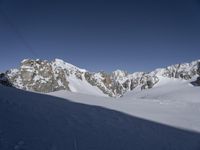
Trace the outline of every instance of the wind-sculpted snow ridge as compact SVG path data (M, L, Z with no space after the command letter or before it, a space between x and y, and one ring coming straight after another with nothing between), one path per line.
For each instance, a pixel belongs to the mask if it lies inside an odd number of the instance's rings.
M199 150L200 146L200 134L198 133L172 127L121 113L117 111L106 109L101 107L81 104L68 101L68 100L42 94L33 93L13 88L2 86L0 86L0 98L0 149L3 150L124 150L151 150L149 149L158 150Z
M93 73L95 72L90 72L84 69L79 68L71 64L64 62L63 60L57 59L51 62L44 60L38 60L26 59L21 62L21 66L17 69L12 69L6 72L6 75L9 80L15 87L26 90L46 93L55 91L64 90L75 92L88 94L102 96L119 97L123 96L126 92L131 91L138 87L141 89L149 89L153 87L160 81L159 77L174 78L185 80L188 80L196 76L197 76L198 65L200 60L194 61L190 63L186 63L173 65L166 68L157 69L154 71L148 73L146 72L138 72L130 74L124 71L118 70L111 73L101 72Z

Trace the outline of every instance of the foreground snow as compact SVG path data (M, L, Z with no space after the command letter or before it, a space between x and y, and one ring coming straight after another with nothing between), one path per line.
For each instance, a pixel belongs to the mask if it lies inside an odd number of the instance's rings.
M153 88L148 90L141 90L139 89L132 92L127 93L124 97L118 99L110 98L97 97L89 95L77 94L71 93L66 91L62 91L50 93L52 95L68 99L74 102L82 103L92 105L100 106L111 109L119 111L130 115L139 117L154 121L176 127L200 132L200 87L194 87L189 83L192 81L187 81L183 80L175 79L164 78L160 77L161 82Z
M200 134L193 132L176 128L139 118L133 116L133 114L137 115L141 113L141 116L146 115L147 119L153 116L160 116L153 113L157 112L166 119L164 114L173 114L172 109L168 110L163 107L169 105L163 105L145 100L143 101L131 99L129 94L120 100L83 95L75 95L71 93L60 93L61 95L69 98L74 101L84 103L89 103L93 105L99 105L126 112L132 115L132 116L117 111L106 109L101 107L82 104L71 102L66 99L63 99L51 96L28 92L12 88L0 86L0 149L3 150L124 150L147 150L151 149L155 150L159 150L163 149L168 150L199 150L200 146ZM149 109L147 109L147 104L150 104ZM188 113L187 117L191 116L191 113ZM197 123L191 119L193 124ZM144 104L144 108L142 108L142 104ZM146 114L142 112L146 110ZM155 109L152 113L153 107ZM177 114L176 117L181 114ZM53 93L57 95L58 93Z

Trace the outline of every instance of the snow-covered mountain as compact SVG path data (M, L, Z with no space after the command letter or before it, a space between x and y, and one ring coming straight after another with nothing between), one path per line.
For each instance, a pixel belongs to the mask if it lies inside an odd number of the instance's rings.
M118 70L110 74L104 72L92 73L57 59L52 62L37 60L26 60L22 61L20 68L10 70L5 73L0 74L0 84L7 85L5 86L0 85L0 150L67 150L109 150L134 150L147 150L151 149L158 150L199 150L200 146L200 121L199 117L200 113L200 86L192 86L200 84L199 79L200 72L199 61L195 61L187 64L174 65L163 69L157 69L153 72L147 73L142 72L130 74L126 72ZM44 92L47 94L25 91L25 90ZM124 95L119 100L112 97ZM18 88L12 88L8 86L13 86ZM149 90L140 90L147 88Z
M138 88L143 89L149 89L155 86L161 79L166 78L188 80L194 77L197 77L200 69L200 60L194 61L190 63L177 64L163 68L157 69L151 72L136 72L131 74L121 70L117 70L111 73L101 72L90 72L84 69L79 68L71 64L64 62L63 60L57 59L51 62L44 60L38 60L26 59L21 62L21 66L17 69L13 69L9 70L5 73L5 76L14 87L26 90L46 93L56 91L63 90L67 90L73 92L102 96L119 97L123 96L126 92L131 91Z

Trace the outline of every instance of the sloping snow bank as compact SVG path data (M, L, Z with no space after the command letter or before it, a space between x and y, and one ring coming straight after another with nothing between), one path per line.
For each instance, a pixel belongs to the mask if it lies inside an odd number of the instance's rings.
M165 79L161 79L162 81L157 87L147 90L140 90L132 92L127 93L124 97L118 99L110 98L104 98L100 97L81 94L76 94L64 91L55 92L49 94L56 96L71 100L71 101L86 104L98 106L115 110L134 116L143 118L161 123L176 127L200 132L200 87L193 87L190 83L190 81Z
M148 150L150 149L159 150L163 149L168 150L199 150L200 134L183 130L182 130L135 117L131 116L115 111L110 110L95 106L91 106L75 103L62 99L51 96L28 92L12 88L9 88L0 86L0 149L3 150L123 150L121 149L130 150Z

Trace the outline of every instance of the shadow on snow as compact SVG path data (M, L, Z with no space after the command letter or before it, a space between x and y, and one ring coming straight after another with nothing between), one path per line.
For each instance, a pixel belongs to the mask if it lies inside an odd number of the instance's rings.
M4 87L0 86L0 150L7 150L13 149L18 150L147 150L151 149L156 150L200 150L200 134L193 132L180 129L131 116L115 111L106 109L99 107L76 103L71 102L63 99L45 95L28 92L12 88Z

